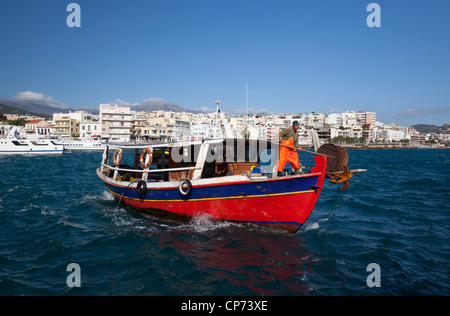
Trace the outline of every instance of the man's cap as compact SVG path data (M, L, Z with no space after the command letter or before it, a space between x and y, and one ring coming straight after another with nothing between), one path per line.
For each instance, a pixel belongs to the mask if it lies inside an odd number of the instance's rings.
M292 125L295 126L295 125L299 125L299 122L297 121L293 121Z

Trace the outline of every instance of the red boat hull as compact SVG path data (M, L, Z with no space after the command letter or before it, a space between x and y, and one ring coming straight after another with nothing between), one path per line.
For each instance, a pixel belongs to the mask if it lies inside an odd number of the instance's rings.
M116 199L138 212L168 219L181 220L188 220L200 214L208 214L211 218L219 220L268 226L279 228L294 233L304 224L314 208L322 188L326 171L326 157L315 157L316 165L312 170L310 174L262 180L254 180L250 179L237 181L196 185L196 181L192 181L192 195L187 198L181 197L178 192L178 187L158 187L148 188L146 196L136 196L136 185L124 186L105 177L100 176Z

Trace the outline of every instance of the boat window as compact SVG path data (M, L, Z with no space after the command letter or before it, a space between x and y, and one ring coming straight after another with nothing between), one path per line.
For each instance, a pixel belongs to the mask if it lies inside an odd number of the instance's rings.
M38 143L34 141L31 141L32 144L36 146L48 146L48 144L46 143Z
M25 143L21 143L17 141L13 140L12 143L17 146L27 146L29 145Z

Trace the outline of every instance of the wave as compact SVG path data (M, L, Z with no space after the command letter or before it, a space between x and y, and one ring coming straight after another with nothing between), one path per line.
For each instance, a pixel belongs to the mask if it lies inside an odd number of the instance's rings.
M97 204L104 205L106 202L109 206L110 202L114 201L114 198L110 192L106 190L105 190L98 194L88 194L82 197L79 202L80 205L88 206L93 204L93 203Z
M10 193L15 191L21 186L16 186L9 188L7 191L7 193Z
M73 227L78 229L89 230L89 228L88 227L84 225L71 222L70 222L66 219L60 219L58 222L58 223L63 225L64 226L68 226Z
M306 224L302 227L302 231L307 232L313 230L318 230L320 226L318 222L306 222Z
M215 219L211 216L205 213L197 213L191 220L187 226L188 229L192 229L196 232L200 233L209 231L214 230L226 228L239 225L240 224L235 224L230 222L214 220Z

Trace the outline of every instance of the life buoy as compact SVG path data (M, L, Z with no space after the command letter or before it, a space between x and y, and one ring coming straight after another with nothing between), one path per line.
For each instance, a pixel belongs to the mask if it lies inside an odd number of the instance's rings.
M147 148L143 150L140 155L140 163L143 168L147 169L150 165L152 161L152 152L150 148ZM148 160L146 163L145 161L148 159ZM148 158L145 157L147 156Z
M136 187L136 191L137 195L141 198L146 195L147 190L147 186L145 181L140 179Z
M122 155L122 151L119 149L117 149L114 153L113 158L113 162L115 166L119 166L119 165L121 161Z
M3 135L2 138L5 139L8 137L5 135Z
M192 183L187 179L183 180L182 180L179 185L179 191L181 195L185 196L185 197L190 195L192 192ZM184 188L187 187L187 189Z

